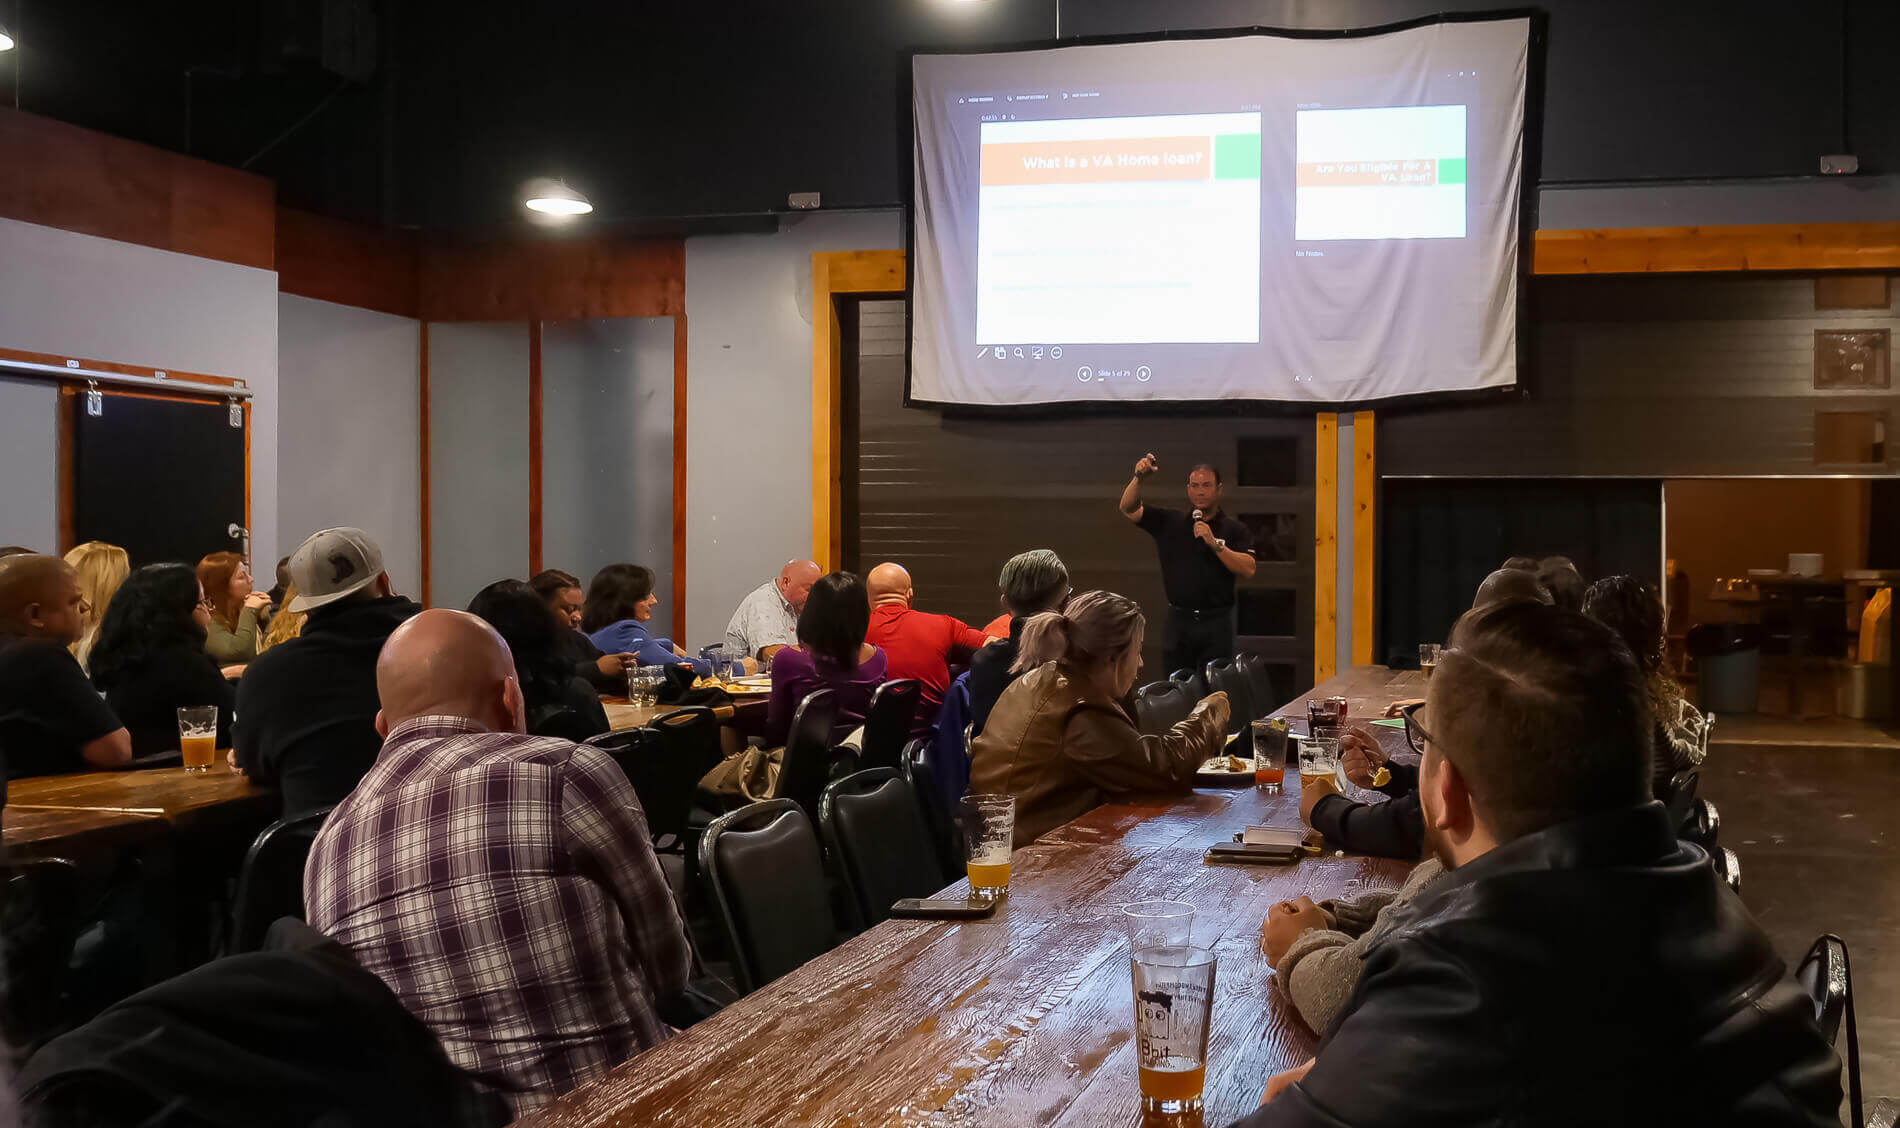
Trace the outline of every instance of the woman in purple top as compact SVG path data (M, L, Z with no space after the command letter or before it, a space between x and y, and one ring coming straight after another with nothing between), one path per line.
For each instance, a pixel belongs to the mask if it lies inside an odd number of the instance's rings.
M887 661L882 649L865 643L869 620L869 602L864 584L854 573L834 572L814 582L797 622L798 647L781 648L772 658L772 686L763 738L769 748L785 744L796 709L810 692L823 688L833 689L837 710L831 740L836 743L862 724L874 690L886 679Z

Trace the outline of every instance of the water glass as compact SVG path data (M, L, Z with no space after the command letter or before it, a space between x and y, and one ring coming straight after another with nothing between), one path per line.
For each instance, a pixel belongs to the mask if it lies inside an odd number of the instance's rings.
M1014 796L973 794L961 799L967 874L973 897L993 900L1006 895L1009 887L1016 801Z
M1289 729L1287 719L1275 717L1251 721L1255 781L1258 788L1268 793L1278 793L1281 789Z
M1139 1085L1144 1111L1170 1115L1198 1111L1202 1106L1216 959L1210 950L1189 946L1147 947L1130 953L1135 1012L1135 1032Z
M184 706L176 709L183 765L187 771L208 771L216 761L216 743L218 724L218 706Z
M1147 948L1183 948L1191 945L1191 932L1196 910L1194 906L1184 902L1168 900L1151 900L1127 904L1121 907L1131 953Z

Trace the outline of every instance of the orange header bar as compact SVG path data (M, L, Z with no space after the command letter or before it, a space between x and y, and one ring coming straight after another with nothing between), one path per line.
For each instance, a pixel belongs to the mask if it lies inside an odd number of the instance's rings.
M1210 138L1198 137L1108 139L984 144L981 148L981 184L985 186L1062 184L1205 179L1212 178L1213 166Z
M1302 162L1297 165L1296 184L1301 187L1334 187L1390 185L1432 185L1437 183L1437 161L1429 159L1379 160L1343 162Z

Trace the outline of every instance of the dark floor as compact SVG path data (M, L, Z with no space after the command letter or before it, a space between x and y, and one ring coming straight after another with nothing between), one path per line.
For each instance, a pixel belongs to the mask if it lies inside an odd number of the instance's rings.
M1900 823L1900 745L1876 738L1851 746L1724 742L1738 733L1719 722L1698 792L1717 806L1721 817L1720 842L1738 854L1743 876L1743 899L1792 968L1817 936L1830 931L1844 938L1849 950L1858 1023L1865 1104L1871 1108L1875 1096L1900 1096L1900 857L1894 850L1896 823Z

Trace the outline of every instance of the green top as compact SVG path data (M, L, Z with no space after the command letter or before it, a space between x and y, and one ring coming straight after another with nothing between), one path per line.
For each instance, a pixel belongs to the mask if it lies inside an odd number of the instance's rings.
M241 610L235 633L229 629L216 617L212 617L207 629L206 652L219 666L247 664L257 656L259 636L256 611L248 607Z

